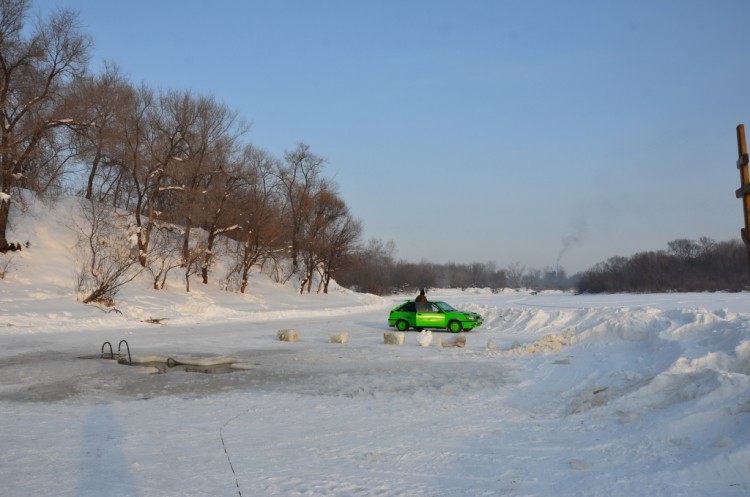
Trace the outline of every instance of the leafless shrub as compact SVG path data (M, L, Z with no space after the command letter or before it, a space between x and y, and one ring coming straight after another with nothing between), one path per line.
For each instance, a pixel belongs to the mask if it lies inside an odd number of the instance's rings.
M6 253L4 254L0 254L0 280L5 279L6 274L8 274L9 269L12 268L13 257L13 253Z
M182 232L181 229L171 224L158 224L152 233L150 249L148 253L146 270L151 274L154 289L161 290L165 288L167 276L170 271L183 265L183 260L181 256L181 248L179 244L179 240Z
M137 250L131 242L134 235L126 218L118 216L116 212L94 201L87 201L82 208L84 221L76 229L78 233L78 247L82 258L76 278L79 297L83 303L97 302L109 307L114 306L114 298L123 286L134 279L143 270L139 265Z
M200 274L202 271L205 255L207 251L207 248L205 239L200 239L192 243L193 236L191 239L186 241L186 245L182 250L183 255L181 267L183 268L185 277L186 291L190 293L190 279L192 275Z

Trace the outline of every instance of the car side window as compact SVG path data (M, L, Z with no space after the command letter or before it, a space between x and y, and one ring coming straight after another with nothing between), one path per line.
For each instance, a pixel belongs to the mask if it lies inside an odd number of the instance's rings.
M400 310L403 312L416 312L416 307L414 302L409 302L404 305Z
M433 305L429 303L423 302L417 302L416 305L416 311L419 312L434 312Z

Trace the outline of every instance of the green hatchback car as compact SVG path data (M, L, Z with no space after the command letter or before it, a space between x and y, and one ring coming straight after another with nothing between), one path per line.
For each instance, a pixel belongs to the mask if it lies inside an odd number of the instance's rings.
M400 331L405 331L412 327L418 331L427 328L435 328L446 329L454 333L471 330L480 326L483 321L482 316L476 313L460 311L443 301L427 302L417 302L411 300L403 303L391 310L388 320L389 326L394 327Z

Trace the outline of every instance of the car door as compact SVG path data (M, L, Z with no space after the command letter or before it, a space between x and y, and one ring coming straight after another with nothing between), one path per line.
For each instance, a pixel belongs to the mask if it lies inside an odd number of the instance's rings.
M445 314L433 303L424 303L416 302L416 309L415 326L421 328L445 328Z
M400 308L399 312L400 316L406 319L411 327L416 327L416 311L415 302L409 302Z

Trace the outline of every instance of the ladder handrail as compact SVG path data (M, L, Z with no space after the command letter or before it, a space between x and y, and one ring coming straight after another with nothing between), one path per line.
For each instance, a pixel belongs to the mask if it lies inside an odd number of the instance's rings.
M121 340L118 346L118 353L120 352L121 346L124 342L125 344L127 349L128 357L128 361L129 365L132 365L132 360L130 352L129 345L125 339Z
M104 354L104 349L106 345L109 345L110 353L110 359L114 359L114 357L112 345L109 341L107 341L102 344L101 351L102 357Z

